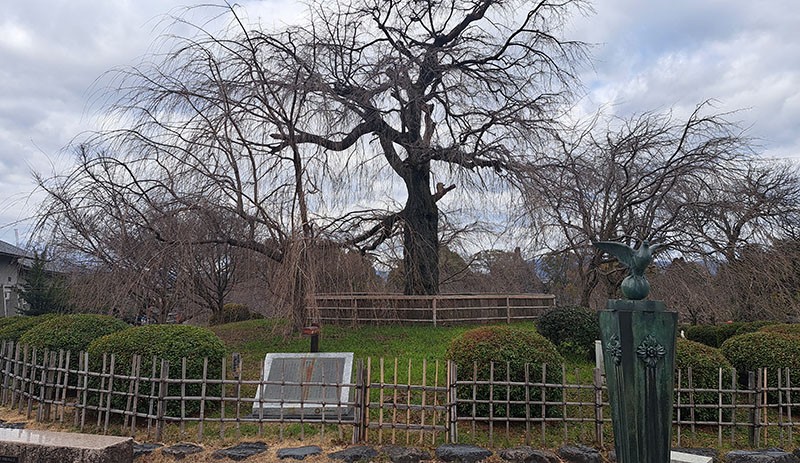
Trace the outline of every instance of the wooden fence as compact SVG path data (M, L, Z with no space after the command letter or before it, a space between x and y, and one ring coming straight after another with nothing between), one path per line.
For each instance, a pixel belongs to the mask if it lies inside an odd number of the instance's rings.
M187 358L175 366L164 360L137 357L125 362L110 354L92 360L86 353L49 352L5 341L0 349L0 368L4 374L0 390L0 404L41 421L56 421L85 431L131 435L144 432L160 441L164 434L201 441L209 436L238 437L245 435L304 438L309 431L324 438L326 433L336 433L335 437L356 442L434 444L442 442L474 442L505 445L538 443L545 448L564 442L580 442L608 446L613 440L607 393L600 369L527 368L522 376L512 374L504 363L458 369L452 362L402 362L396 359L357 360L351 382L269 382L259 378L244 378L241 361L203 361L200 375L188 375ZM740 377L733 371L719 370L716 384L695 384L691 371L679 371L675 390L674 433L676 446L724 444L741 447L798 446L797 420L800 392L787 370L762 370ZM285 387L331 386L350 389L349 399L323 404L323 414L283 415L284 397L254 398L256 389L273 383ZM255 403L275 403L281 413L269 416L251 411ZM343 410L325 414L326 405Z
M387 294L362 294L326 295L322 294L315 297L321 323L349 323L355 325L388 323L431 324L435 326L441 324L510 322L536 319L555 305L555 296L547 294L520 294L516 295L496 294L464 295L411 296Z

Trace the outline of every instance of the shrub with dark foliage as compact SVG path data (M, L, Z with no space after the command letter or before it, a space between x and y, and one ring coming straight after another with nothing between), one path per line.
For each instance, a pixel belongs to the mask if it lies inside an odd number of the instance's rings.
M740 373L752 371L765 367L774 369L779 368L789 368L793 370L800 370L800 337L780 333L760 331L735 336L727 340L720 349L723 354Z
M701 343L679 338L676 344L676 352L675 365L681 374L681 386L685 388L706 389L717 389L719 384L719 369L723 368L723 380L728 379L724 383L726 388L730 385L732 365L719 350ZM682 403L692 402L701 406L695 408L694 420L716 422L718 416L717 406L719 398L716 392L686 392L681 399ZM681 412L681 420L687 420L691 418L691 412L689 408L683 408ZM723 395L723 403L731 403L731 394L727 393ZM689 372L691 368L691 385L689 381ZM730 414L726 412L723 417ZM702 407L706 404L710 407ZM676 386L678 380L676 375Z
M736 331L736 335L744 334L752 332L760 331L763 327L771 326L777 323L773 321L762 320L758 320L760 321L742 322L740 323L738 328Z
M773 324L762 327L758 330L764 332L779 333L792 336L800 336L800 324L794 323L792 324Z
M688 327L685 331L686 339L703 344L715 348L719 347L718 338L718 330L717 325L694 325Z
M572 306L554 308L548 311L539 318L536 323L538 332L553 343L563 355L568 357L593 358L595 340L600 339L600 332L597 312L584 307Z
M564 360L552 343L534 331L510 326L488 326L470 330L453 339L447 351L447 358L455 362L457 366L457 374L460 381L486 381L492 378L496 381L505 381L507 377L513 382L521 382L526 380L526 364L528 364L528 380L532 383L541 382L542 368L546 364L546 378L548 383L561 383L561 366ZM487 403L490 398L490 386L474 384L459 386L458 397L465 402L459 404L459 414L472 415L472 398L474 393L477 401L475 409L476 416L503 416L526 417L526 408L523 402L525 398L525 386L504 386L496 385L492 388L494 405ZM558 401L562 392L552 387L547 394L548 400ZM540 406L530 406L530 416L541 416ZM553 417L559 410L559 406L547 407L546 414ZM537 386L528 392L532 398L540 390ZM507 407L506 402L509 397L512 402L521 402Z
M201 379L203 372L204 357L208 359L207 377L219 379L221 372L221 361L226 353L224 344L215 334L206 328L184 325L147 325L127 329L100 338L91 343L88 350L93 367L96 372L101 367L103 353L114 354L118 371L131 372L131 361L135 355L141 355L141 367L140 376L151 374L153 366L152 361L154 356L157 360L156 370L160 375L160 360L166 360L169 365L169 378L181 377L182 358L187 358L186 378ZM166 412L171 416L180 416L180 401L170 401ZM200 396L201 384L188 384L186 388L186 396ZM186 415L196 414L199 410L199 401L186 401ZM180 396L180 385L169 385L168 396ZM218 393L218 386L207 388L207 395L212 396ZM149 391L150 387L149 382L140 382L140 390ZM139 411L146 411L146 400L138 404ZM128 384L119 381L120 391L127 391ZM118 406L125 407L125 398L120 396Z
M752 322L736 322L717 325L697 325L688 327L686 334L687 339L702 343L712 347L719 347L728 339L734 336L757 331L764 327L772 324L775 322L763 321L754 321Z
M776 387L778 383L779 370L782 377L785 378L785 372L787 368L792 378L800 377L800 337L781 333L760 331L736 336L729 339L719 349L737 370L740 384L745 388L748 384L748 372L754 372L763 368L767 368L767 384L771 387ZM770 393L770 400L777 400L774 393Z
M86 350L91 342L100 337L128 328L127 324L121 320L110 316L91 314L72 314L51 318L33 327L20 337L21 343L53 351L62 349L76 355L80 352Z
M22 335L32 328L58 315L54 314L44 314L46 315L32 316L18 316L10 317L7 322L0 325L0 341L18 341Z

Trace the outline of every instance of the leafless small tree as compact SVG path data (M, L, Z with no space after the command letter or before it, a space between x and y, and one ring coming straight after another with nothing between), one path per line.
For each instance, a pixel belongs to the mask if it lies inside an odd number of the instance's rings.
M522 255L521 250L518 246L514 251L487 250L479 252L474 258L473 266L479 270L473 274L471 285L474 292L497 293L538 293L543 291L544 287L539 277L535 262L525 260Z
M737 261L745 248L755 245L769 245L774 241L791 235L792 222L800 208L800 171L792 164L753 159L739 164L732 169L720 170L706 177L691 188L680 192L680 200L683 204L684 213L687 218L684 233L690 236L695 244L694 250L697 254L713 256L730 263Z
M599 118L588 127L576 132L574 139L563 141L546 163L531 169L528 183L532 213L542 229L551 254L569 256L579 292L576 302L588 307L597 286L604 283L607 297L612 296L624 274L618 265L610 265L607 257L591 246L591 241L624 239L632 245L639 238L671 243L673 249L683 249L691 245L684 232L687 203L682 200L680 193L696 190L710 177L737 165L737 161L749 157L750 149L739 128L725 119L724 115L708 114L708 104L702 104L685 120L681 121L669 114L647 113L622 120L614 119L604 126Z

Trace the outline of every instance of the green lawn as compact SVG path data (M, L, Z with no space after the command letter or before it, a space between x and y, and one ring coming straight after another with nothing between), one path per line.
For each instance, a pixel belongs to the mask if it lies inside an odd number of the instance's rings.
M320 338L320 351L325 352L353 352L356 359L372 358L373 365L377 366L380 358L384 358L387 365L392 365L396 357L399 363L399 377L405 379L408 362L412 364L412 376L418 379L421 372L423 359L429 364L428 371L430 375L437 359L440 364L440 372L443 372L447 348L452 339L470 329L482 325L436 326L403 326L397 325L356 327L328 325L322 327ZM237 352L241 354L245 373L249 377L257 376L262 362L266 354L272 352L288 353L293 352L309 352L310 338L298 334L286 338L276 330L275 321L260 319L215 326L210 327L223 341L230 352ZM535 331L535 324L528 322L511 324L514 326ZM372 371L377 373L374 366ZM392 372L385 372L391 376Z
M470 329L481 325L437 326L403 326L397 325L356 327L328 325L321 328L320 343L320 350L324 352L353 352L357 358L373 357L398 358L417 360L444 360L446 351L450 341L455 337ZM298 334L286 337L275 331L275 321L260 319L209 327L224 341L230 352L239 352L245 355L256 355L262 358L267 352L308 352L310 345L310 338ZM518 323L511 325L521 328L535 330L533 323Z

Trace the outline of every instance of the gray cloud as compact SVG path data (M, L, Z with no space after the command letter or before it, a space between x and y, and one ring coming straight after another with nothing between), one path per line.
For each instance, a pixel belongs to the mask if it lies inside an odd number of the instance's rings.
M713 99L720 111L742 111L730 117L750 127L750 135L760 139L766 156L800 159L800 134L796 129L800 114L800 42L795 33L796 24L800 23L800 14L792 1L784 0L761 2L682 1L670 2L642 2L631 0L614 0L597 6L597 15L580 20L573 29L585 41L598 44L595 49L595 69L583 75L588 94L581 106L584 112L590 112L602 104L611 112L623 115L641 111L674 108L678 114L686 113L702 100Z
M592 113L599 107L620 115L674 107L677 113L689 111L703 99L717 99L720 111L744 110L733 117L752 127L750 134L761 139L767 156L800 158L800 42L794 30L800 22L800 11L792 0L769 0L764 2L675 0L670 2L631 0L607 0L595 3L595 15L574 18L567 29L567 36L593 43L594 68L583 73L587 94L578 107L584 113ZM19 227L24 235L30 222L25 222L38 198L29 171L51 172L66 168L72 155L62 150L80 132L94 127L93 108L88 108L95 80L111 68L134 64L151 49L163 26L164 13L181 13L183 5L193 0L138 0L134 2L91 0L54 1L31 0L4 3L0 24L0 165L0 239L13 241L13 228ZM269 27L291 20L304 8L295 0L245 1L246 15ZM190 13L200 22L209 10L197 10Z

